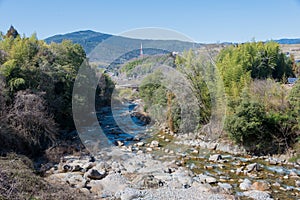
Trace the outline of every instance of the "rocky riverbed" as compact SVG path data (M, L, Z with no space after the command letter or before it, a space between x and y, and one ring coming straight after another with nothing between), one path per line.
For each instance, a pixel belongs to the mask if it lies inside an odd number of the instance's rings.
M196 176L192 171L184 167L176 165L176 163L168 161L163 162L154 158L151 154L139 152L131 152L125 151L117 147L112 147L111 149L107 149L92 158L90 157L84 157L68 156L63 158L59 164L48 171L46 180L53 184L69 184L71 187L76 188L81 192L85 193L96 199L120 199L124 200L135 199L235 199L232 195L228 194L228 189L226 185L214 186L210 185L211 182L209 177Z
M237 151L235 155L219 151L217 147L220 144L207 143L207 148L203 148L194 140L190 140L185 136L178 136L166 130L155 135L146 141L140 141L125 147L121 142L119 146L103 150L93 157L87 156L80 157L72 156L64 157L59 164L51 168L47 173L46 181L56 184L67 184L79 191L90 195L92 199L192 199L289 199L300 199L300 163L291 163L283 159L270 157L262 157L240 156Z

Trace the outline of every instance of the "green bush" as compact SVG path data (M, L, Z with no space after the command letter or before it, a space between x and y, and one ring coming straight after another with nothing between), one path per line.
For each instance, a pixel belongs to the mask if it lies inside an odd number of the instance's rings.
M245 145L246 144L254 139L255 142L261 141L263 139L268 135L265 130L264 125L266 118L263 106L257 102L252 101L245 95L241 102L237 107L234 114L228 116L227 119L226 128L230 135L232 139L236 141L237 143Z

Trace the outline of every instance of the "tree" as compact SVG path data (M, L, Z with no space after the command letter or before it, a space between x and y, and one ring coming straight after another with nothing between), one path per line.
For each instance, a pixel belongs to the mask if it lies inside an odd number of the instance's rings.
M230 46L226 48L221 51L217 58L217 65L222 75L227 94L232 97L236 98L234 91L237 90L240 95L244 87L251 83L249 78L256 79L263 79L272 78L278 81L282 80L284 76L289 77L293 77L294 75L292 69L292 63L291 59L281 52L279 44L271 41L266 43L260 42L250 42L242 44L235 46Z
M199 124L204 124L208 123L211 115L211 101L210 92L206 84L213 79L213 73L208 70L212 70L211 63L204 59L200 55L196 56L192 50L188 51L189 52L184 52L183 56L177 56L175 63L178 70L183 73L189 82L190 83L192 92L196 96L199 110Z
M262 105L257 102L250 100L250 96L245 89L241 98L241 103L237 107L233 115L228 116L226 124L226 128L231 138L239 144L247 145L247 143L251 143L252 140L254 144L255 143L261 140L265 135L265 130L263 127L265 120L265 112Z
M11 37L16 38L19 34L15 28L11 25L9 29L6 34L6 37Z

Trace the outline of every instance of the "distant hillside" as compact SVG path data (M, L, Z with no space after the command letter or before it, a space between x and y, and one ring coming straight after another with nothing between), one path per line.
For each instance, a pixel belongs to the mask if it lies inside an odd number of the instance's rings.
M73 41L75 43L82 45L85 50L87 54L93 50L99 43L108 38L112 36L112 35L96 32L89 30L85 30L87 31L81 31L64 34L55 35L47 38L46 37L45 42L49 43L54 42L59 43L66 39L69 40Z
M300 38L292 39L287 39L286 38L277 40L274 41L280 44L300 44Z
M55 35L44 40L48 43L54 42L59 43L66 39L71 40L75 43L82 45L91 61L99 64L104 66L109 64L112 69L114 65L122 64L131 59L139 56L140 52L140 46L142 42L143 48L143 52L148 55L165 54L172 51L181 52L188 49L192 48L196 48L203 47L203 44L172 40L147 40L135 39L117 36L96 32L89 30L81 31L64 34ZM283 45L300 44L300 38L298 39L280 39L275 41ZM228 45L234 43L224 43L221 45Z
M117 63L123 63L123 59L129 60L135 57L138 57L140 52L139 51L141 42L143 46L143 50L144 54L152 55L159 54L164 54L167 52L175 51L180 52L187 50L191 48L198 48L202 46L202 44L181 41L173 40L147 40L135 39L117 36L112 37L112 35L100 33L88 30L86 31L82 31L70 33L62 35L57 35L44 39L48 43L55 42L59 43L65 39L71 40L75 43L81 44L90 58L90 61L102 63L107 64L114 62L118 59ZM96 46L100 43L104 41L106 40L102 45Z

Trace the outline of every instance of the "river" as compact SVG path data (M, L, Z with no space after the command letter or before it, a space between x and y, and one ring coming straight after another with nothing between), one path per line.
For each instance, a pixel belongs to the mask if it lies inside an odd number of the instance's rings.
M110 141L115 145L119 141L126 145L130 145L135 141L144 139L149 137L149 133L150 129L144 122L135 117L130 115L134 109L138 105L131 102L122 102L124 103L119 103L111 107L111 106L102 107L100 111L97 114L97 115L101 128Z
M131 113L137 105L131 102L125 102L113 106L113 110L109 107L103 107L97 114L102 129L111 142L117 145L121 145L130 146L131 151L135 151L136 141L144 141L146 145L138 149L146 151L149 147L149 143L154 140L159 141L159 148L153 148L152 154L160 156L157 159L167 160L170 156L172 160L175 155L179 161L186 167L190 169L196 174L204 174L215 178L220 183L229 183L233 188L235 196L240 198L242 194L240 186L242 181L246 179L253 183L262 181L266 181L267 185L266 191L270 193L273 198L278 199L295 199L299 198L300 188L295 185L295 181L299 179L300 173L299 165L284 164L284 162L279 162L274 164L270 164L268 156L264 157L238 156L197 147L192 147L175 144L179 137L171 136L167 133L162 132L154 134L150 134L150 127L135 117L131 117ZM250 173L246 173L247 166L256 163L260 168ZM209 157L214 154L221 154L222 160L214 162L209 160ZM169 141L165 142L166 137ZM175 152L172 154L169 152Z

